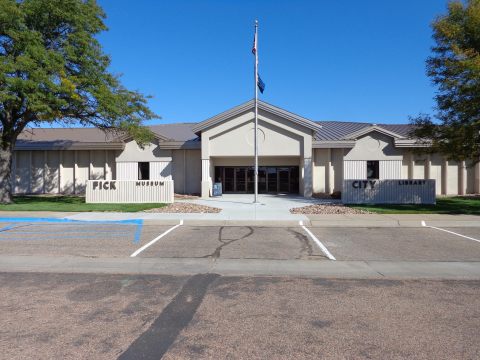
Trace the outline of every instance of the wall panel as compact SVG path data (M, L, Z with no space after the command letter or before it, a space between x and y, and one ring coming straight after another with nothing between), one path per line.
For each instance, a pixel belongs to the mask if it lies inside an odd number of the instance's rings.
M450 160L448 161L447 170L447 195L454 195L458 194L459 186L459 178L458 163L454 161Z
M45 169L46 170L45 175L45 193L58 193L59 167L59 151L47 151L47 163Z
M91 172L89 178L90 179L92 180L105 179L105 166L106 158L105 160L106 152L103 150L94 150L90 152L91 156L91 165L92 163Z
M116 179L121 180L137 180L138 178L138 163L136 162L118 162L116 165Z
M16 173L15 180L16 178L15 185L16 183L15 190L16 193L26 193L30 191L30 173L31 169L30 162L30 151L16 151Z
M170 161L159 161L157 162L150 162L150 179L157 180L172 180L172 162Z
M344 178L345 180L350 179L366 179L367 177L367 162L364 160L347 160L345 161L344 162Z
M379 161L379 176L380 180L385 179L401 179L402 177L402 161L400 160L385 160L383 161Z
M44 174L45 156L45 151L32 151L32 163L30 180L31 182L31 192L36 194L43 193L43 185L44 183L43 178Z
M81 194L85 193L86 183L89 178L90 166L90 152L85 150L76 151L77 166L75 176L75 194Z
M430 179L431 179L435 180L436 184L436 194L439 195L442 193L442 168L444 160L443 160L442 156L436 154L432 154L430 158L431 163L430 168Z
M74 182L75 174L75 160L74 151L62 151L62 162L61 185L61 189L62 193L73 194L75 186Z

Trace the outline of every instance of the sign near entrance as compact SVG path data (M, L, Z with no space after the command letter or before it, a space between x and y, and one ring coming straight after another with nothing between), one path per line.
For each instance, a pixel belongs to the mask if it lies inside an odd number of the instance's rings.
M86 190L86 203L172 203L174 199L174 182L170 180L88 180Z
M400 179L396 180L344 180L342 195L342 202L346 204L435 204L436 200L435 193L435 180L430 180L419 179L407 180Z

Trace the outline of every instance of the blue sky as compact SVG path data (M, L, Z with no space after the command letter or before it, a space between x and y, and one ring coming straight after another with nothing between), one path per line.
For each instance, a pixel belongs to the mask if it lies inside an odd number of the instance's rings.
M112 57L111 71L122 75L122 82L128 87L153 96L149 106L163 118L149 123L198 122L253 98L253 57L251 53L254 19L260 22L259 39L260 73L267 89L260 99L313 120L359 121L377 123L406 123L409 115L433 112L435 89L425 74L425 59L430 53L432 42L430 25L434 18L446 11L446 0L414 0L392 1L380 0L306 1L268 0L178 0L174 1L122 0L97 0L106 12L109 31L99 37L105 52Z

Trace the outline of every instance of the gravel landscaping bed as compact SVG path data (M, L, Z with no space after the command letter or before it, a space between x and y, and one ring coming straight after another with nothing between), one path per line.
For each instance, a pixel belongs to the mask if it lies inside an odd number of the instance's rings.
M182 202L175 203L169 204L161 208L157 208L146 210L143 212L152 213L220 213L221 209L213 207L202 205L190 203Z
M349 207L341 204L314 204L316 205L311 205L289 209L292 214L368 214L372 212Z

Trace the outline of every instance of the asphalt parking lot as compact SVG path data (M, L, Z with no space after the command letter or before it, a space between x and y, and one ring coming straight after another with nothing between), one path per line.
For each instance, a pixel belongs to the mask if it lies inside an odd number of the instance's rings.
M181 226L141 253L141 257L164 257L209 258L214 259L218 258L233 259L273 259L277 260L288 259L314 259L323 260L327 259L300 227L281 227L237 226Z
M159 233L167 230L170 226L145 227L141 224L134 224L114 222L110 223L99 223L79 222L68 223L26 222L0 222L0 254L9 255L29 255L62 256L107 257L123 257L128 256L143 244L149 241Z
M311 230L317 237L334 255L337 260L394 261L480 261L480 243L452 234L431 228L419 227L417 228L312 228ZM469 235L480 239L480 228L455 228L450 230L463 235Z
M213 274L188 276L102 275L89 274L0 273L0 358L5 359L211 359L411 359L478 359L480 355L478 332L480 313L480 281L329 280L319 279L260 277L223 277Z
M480 227L435 228L426 226L410 227L321 227L285 225L267 226L164 224L145 221L90 222L53 220L49 222L10 219L0 223L0 299L0 358L13 359L35 358L156 359L272 358L279 359L362 358L475 359L480 357L480 347L477 337L480 315L479 291ZM345 278L339 278L337 269L350 269ZM151 264L159 264L158 272L148 272ZM328 257L322 246L337 260ZM254 270L242 272L248 265ZM169 263L175 263L177 267L169 268Z
M0 222L0 255L74 256L98 258L109 257L125 258L133 255L140 258L178 258L237 259L299 260L328 261L327 254L321 249L322 244L339 261L480 261L480 227L462 227L438 229L427 227L367 227L351 228L327 227L277 226L220 226L162 225L140 222L127 223L123 222L78 222L54 223L30 222L26 220L17 222L9 221Z

